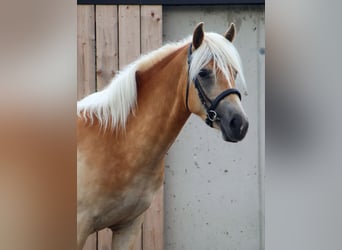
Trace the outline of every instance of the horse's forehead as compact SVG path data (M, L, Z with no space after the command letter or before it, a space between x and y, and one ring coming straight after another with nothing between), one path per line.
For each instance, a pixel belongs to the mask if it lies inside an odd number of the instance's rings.
M214 71L214 70L217 72L214 72L218 75L222 75L223 78L224 76L224 75L222 71L217 67L214 67L215 64L214 59L209 59L211 60L207 63L206 67ZM235 70L231 64L228 64L227 66L227 70L228 69L230 74L234 73L233 72L233 70Z
M215 68L214 67L214 61L215 60L211 59L210 60L206 66L211 69Z
M214 67L215 63L214 64L214 59L211 59L206 66L208 68L211 70L213 70L216 76L215 78L217 79L216 83L223 88L226 88L227 86L231 87L235 87L235 82L234 77L229 77L229 79L227 79L225 75L218 67ZM229 76L232 76L233 74L233 69L232 65L227 65L227 67L229 71Z

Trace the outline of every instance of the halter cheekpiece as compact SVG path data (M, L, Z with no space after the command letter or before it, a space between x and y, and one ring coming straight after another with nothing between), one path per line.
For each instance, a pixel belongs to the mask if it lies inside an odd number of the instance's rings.
M208 126L213 127L213 122L219 120L220 120L220 118L215 110L218 106L220 102L221 101L227 96L232 94L236 94L239 98L241 101L241 95L239 91L237 89L233 88L228 89L219 94L214 100L212 100L207 96L202 87L197 77L193 78L195 79L191 79L194 81L195 87L197 89L199 98L201 102L205 108L206 109L207 117L205 121ZM191 43L188 50L188 56L187 60L188 64L188 78L186 92L186 105L188 110L190 111L188 105L188 99L190 82L191 82L189 73L190 69L192 50L192 43ZM209 107L207 103L211 104L210 105Z

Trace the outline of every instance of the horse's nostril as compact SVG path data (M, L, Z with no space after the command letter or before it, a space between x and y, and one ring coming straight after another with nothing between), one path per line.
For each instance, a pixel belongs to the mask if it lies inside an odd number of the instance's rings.
M242 120L241 116L237 115L233 116L233 117L230 122L230 127L233 129L240 129L242 124Z

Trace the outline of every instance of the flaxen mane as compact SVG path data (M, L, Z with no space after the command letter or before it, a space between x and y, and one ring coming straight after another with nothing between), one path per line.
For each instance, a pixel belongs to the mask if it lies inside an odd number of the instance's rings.
M135 74L136 70L149 68L177 49L191 42L191 37L190 37L178 43L167 44L159 49L141 57L116 75L108 86L103 90L94 93L84 98L77 103L77 115L92 122L96 117L102 127L106 129L110 126L113 128L120 126L125 128L126 121L128 116L134 109L136 105L137 89ZM221 70L229 82L230 76L229 66L231 66L237 71L242 83L243 88L246 94L245 78L243 74L240 57L234 45L221 35L214 33L205 33L203 42L199 48L192 53L192 57L189 76L192 80L197 75L201 68L205 66L212 58L215 62L214 66Z

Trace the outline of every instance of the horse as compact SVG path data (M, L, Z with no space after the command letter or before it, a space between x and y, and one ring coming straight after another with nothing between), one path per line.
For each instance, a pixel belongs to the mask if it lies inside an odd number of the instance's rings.
M148 209L155 194L162 185L164 174L162 159L176 138L191 113L200 117L208 126L220 130L225 141L238 142L244 138L248 129L248 119L241 103L241 94L237 87L236 77L240 77L241 87L246 90L240 57L232 42L236 35L235 25L231 23L224 35L204 31L202 22L195 27L193 34L180 42L167 44L158 49L143 56L118 73L107 87L80 100L77 104L77 248L82 249L87 237L93 232L108 228L113 231L112 249L119 250L133 249L142 224L144 211Z

